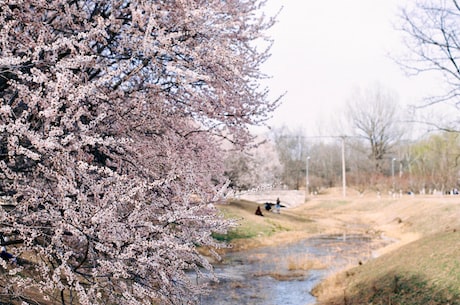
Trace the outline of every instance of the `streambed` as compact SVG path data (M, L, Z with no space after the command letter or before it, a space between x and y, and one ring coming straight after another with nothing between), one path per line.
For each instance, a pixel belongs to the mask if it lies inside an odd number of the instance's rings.
M310 293L312 289L316 285L329 274L345 267L358 265L360 261L365 261L373 256L373 251L389 243L389 241L381 239L376 240L364 235L321 235L293 243L276 247L265 247L246 251L234 252L229 253L223 258L223 262L215 267L216 274L219 279L219 283L211 283L211 294L201 297L201 305L233 305L238 304L251 305L300 305L315 304L315 299Z

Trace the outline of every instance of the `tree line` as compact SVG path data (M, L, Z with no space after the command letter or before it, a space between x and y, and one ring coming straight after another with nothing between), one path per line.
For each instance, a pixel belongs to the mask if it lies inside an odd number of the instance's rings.
M306 136L306 131L301 128L293 129L286 126L275 128L265 135L267 142L262 145L251 153L232 155L233 161L228 163L227 172L238 189L250 189L262 184L297 190L309 187L309 192L319 192L325 188L342 186L345 171L346 185L362 193L366 192L417 193L450 192L455 189L460 189L460 134L452 130L430 130L414 135L412 129L421 128L421 124L414 125L398 105L397 95L378 84L362 90L353 91L342 117L338 119L339 123L326 134L317 136Z
M460 168L459 160L460 154L460 137L457 133L443 132L437 132L426 136L418 140L397 142L393 149L378 160L378 170L375 166L376 160L371 158L371 149L366 142L354 137L344 137L346 185L361 193L369 192L418 193L428 194L436 191L445 193L460 188L459 178ZM256 176L249 177L248 172L244 170L245 182L240 185L240 177L235 173L238 169L233 168L233 178L239 190L256 188L261 184L270 185L274 188L281 188L301 190L307 187L307 177L309 181L309 192L319 192L330 187L341 187L343 182L342 161L342 137L305 138L288 129L284 128L276 131L274 136L282 134L282 138L267 145L263 150L272 149L276 160L260 159L248 156L246 160L240 159L240 165L246 163L243 168L255 168ZM267 174L263 183L257 178L263 175L263 171L254 164L264 162L272 163L274 171Z

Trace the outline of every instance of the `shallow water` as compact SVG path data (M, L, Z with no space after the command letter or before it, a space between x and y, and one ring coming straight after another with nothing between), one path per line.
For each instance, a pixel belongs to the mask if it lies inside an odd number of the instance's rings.
M201 297L201 305L233 305L237 304L254 305L302 305L315 304L315 299L311 294L311 289L329 274L350 265L358 265L360 261L364 261L372 257L372 251L389 242L382 240L373 240L368 237L360 235L343 236L339 235L322 235L278 247L267 247L245 251L230 253L225 256L223 263L215 267L216 274L219 279L219 283L211 283L211 294Z

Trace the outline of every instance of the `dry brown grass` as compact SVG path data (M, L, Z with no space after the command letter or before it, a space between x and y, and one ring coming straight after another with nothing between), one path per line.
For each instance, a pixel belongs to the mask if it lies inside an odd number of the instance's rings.
M355 267L329 277L314 290L324 304L460 304L459 296L454 292L460 285L460 276L456 276L452 273L460 274L458 259L460 252L460 237L458 233L460 226L460 198L456 196L445 196L441 197L425 196L394 198L376 198L368 196L350 198L340 204L325 198L315 200L310 208L317 216L319 221L337 229L346 229L349 222L367 224L367 231L379 236L396 239L398 241L376 252L382 256L359 267ZM329 211L332 217L323 219L322 213Z
M307 203L285 210L279 215L270 213L258 218L248 217L242 225L243 230L251 227L253 223L259 224L259 235L253 238L232 240L239 250L268 245L277 245L288 243L317 234L362 234L395 240L392 244L375 252L380 257L369 261L358 267L350 260L350 268L325 280L315 291L324 304L399 304L419 304L460 304L453 286L460 287L460 265L457 260L460 255L460 196L411 196L405 195L400 198L394 198L384 195L380 197L372 193L361 195L348 192L347 198L342 198L340 190L329 190L326 194L311 198ZM288 269L299 274L312 268L310 258L293 258L288 261ZM285 278L285 273L274 271L271 276ZM229 205L228 208L238 214L238 208ZM252 214L255 210L255 205L248 209ZM452 270L459 271L453 275Z
M294 271L301 270L306 271L314 269L316 270L328 268L326 264L320 260L314 257L313 258L310 254L306 254L301 256L297 255L292 255L287 258L287 269L290 271Z

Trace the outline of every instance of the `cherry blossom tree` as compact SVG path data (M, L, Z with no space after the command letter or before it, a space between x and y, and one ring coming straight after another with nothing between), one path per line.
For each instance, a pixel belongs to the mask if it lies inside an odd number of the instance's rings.
M4 200L10 200L10 209L0 209L0 241L18 259L16 264L1 260L0 300L13 303L102 304L193 304L205 289L190 274L205 278L213 267L197 251L196 246L220 247L211 237L212 232L224 233L231 223L221 218L213 204L216 192L223 182L219 143L224 139L244 147L251 139L247 126L263 123L279 101L270 101L259 80L264 77L259 66L268 58L269 40L264 34L274 21L261 13L262 0L207 1L175 0L168 1L48 0L0 0L0 192ZM260 48L260 41L265 41L267 48Z

